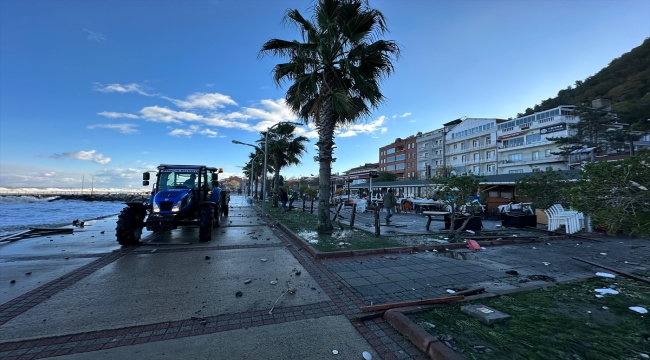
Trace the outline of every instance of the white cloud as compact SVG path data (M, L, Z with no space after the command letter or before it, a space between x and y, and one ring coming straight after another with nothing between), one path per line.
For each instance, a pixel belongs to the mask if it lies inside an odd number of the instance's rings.
M67 158L71 159L87 161L91 161L101 165L105 165L111 161L111 159L106 157L101 154L96 153L96 150L91 150L89 151L85 151L67 152L59 154L54 154L50 155L51 158L58 159L63 159Z
M105 86L99 83L95 83L94 90L106 93L114 92L123 93L135 92L142 95L149 96L155 96L155 94L150 94L145 91L145 87L141 85L134 83L124 85L118 84L110 84Z
M136 119L140 117L138 115L126 113L112 112L103 111L96 114L110 118L127 118Z
M102 171L94 175L100 177L113 177L115 176L123 178L132 178L136 175L140 175L144 170L133 168L128 168L124 169L122 168L118 168L108 169L106 168L101 170Z
M207 87L212 87L215 85L213 84L206 84Z
M210 129L204 129L197 125L191 125L186 129L175 129L168 133L168 135L173 136L182 136L191 137L191 135L196 134L204 135L208 137L213 138L217 137L217 132Z
M170 101L175 104L175 105L184 109L193 109L197 108L202 109L208 109L212 110L225 107L227 105L237 105L237 103L229 97L229 96L217 93L202 93L198 92L187 96L186 100L178 100L163 96L162 98Z
M393 115L392 117L394 120L397 116L398 115Z
M41 173L41 176L50 177L54 176L57 173L55 172L47 172L45 173Z
M402 118L412 115L411 114L410 112L409 112L407 112L402 115L399 116Z
M134 134L139 132L138 130L133 127L135 127L139 126L135 124L124 123L122 124L97 124L88 126L88 129L103 128L111 129L115 129L119 131L120 133L125 134Z
M105 41L106 37L102 34L98 32L95 32L85 29L82 30L88 33L87 38L88 40L95 41L99 43L101 43Z
M177 111L166 108L156 106L144 107L140 112L144 118L148 121L156 122L173 123L180 123L183 121L197 121L204 120L203 116L188 112Z
M376 119L368 123L362 124L354 124L343 127L337 130L336 137L348 137L355 136L361 134L374 135L378 131L382 133L386 132L387 128L382 126L387 119L385 116L381 116Z

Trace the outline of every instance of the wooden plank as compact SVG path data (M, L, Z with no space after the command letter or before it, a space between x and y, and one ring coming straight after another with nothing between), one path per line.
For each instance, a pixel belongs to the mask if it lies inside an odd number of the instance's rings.
M25 230L23 231L22 231L0 238L0 242L8 241L13 238L24 235L31 232L31 230ZM17 240L16 238L15 240Z
M367 312L383 310L387 310L393 308L421 305L435 304L446 303L463 300L465 297L462 295L458 296L452 296L437 298L410 301L391 303L370 306L366 306L360 307L360 312Z
M628 278L646 283L650 284L650 279L642 277L623 271L615 269L586 260L574 257L572 257L572 259L586 263L594 266L599 267L604 269L618 274Z

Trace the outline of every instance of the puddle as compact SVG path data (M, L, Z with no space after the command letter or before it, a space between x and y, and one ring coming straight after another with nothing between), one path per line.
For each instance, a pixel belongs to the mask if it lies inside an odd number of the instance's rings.
M471 253L467 252L453 251L443 251L438 253L439 256L443 256L456 259L459 260L479 260L479 258L475 255Z

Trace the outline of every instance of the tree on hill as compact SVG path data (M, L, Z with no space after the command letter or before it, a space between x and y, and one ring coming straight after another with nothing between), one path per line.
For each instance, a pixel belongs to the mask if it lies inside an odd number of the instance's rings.
M570 86L559 91L556 97L547 99L522 113L517 114L523 116L535 112L551 109L561 105L566 105L588 103L595 98L602 97L612 100L612 111L620 115L621 120L632 125L631 130L650 130L650 122L646 121L650 114L650 38L647 38L641 45L613 60L604 68L597 73L583 80L575 80L575 87Z
M319 181L318 232L329 232L333 230L329 210L331 168L335 128L357 122L361 118L369 116L371 108L377 108L385 99L380 89L380 82L394 71L393 61L399 56L399 48L394 41L381 40L381 36L387 31L386 22L382 13L369 7L366 0L318 0L313 7L312 20L307 20L297 9L286 10L284 22L298 27L303 39L290 41L278 39L272 39L263 44L260 54L288 57L288 62L277 64L273 70L274 81L280 86L285 80L291 83L285 97L287 106L306 123L312 120L320 136L318 141Z

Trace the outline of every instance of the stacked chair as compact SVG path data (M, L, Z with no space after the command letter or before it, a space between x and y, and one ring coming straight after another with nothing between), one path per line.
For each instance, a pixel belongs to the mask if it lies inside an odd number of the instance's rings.
M564 224L566 231L567 234L573 234L578 232L584 228L584 216L581 212L564 210L561 204L556 204L544 211L548 218L548 231L554 231L558 229Z

